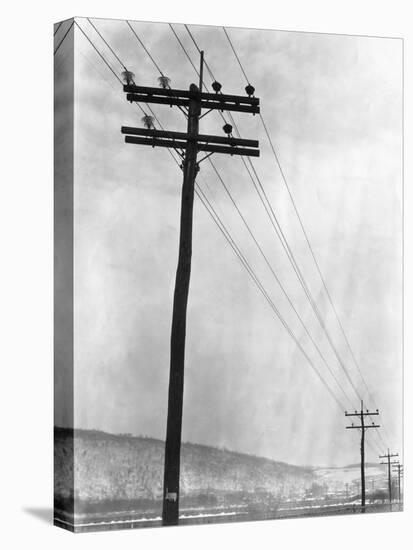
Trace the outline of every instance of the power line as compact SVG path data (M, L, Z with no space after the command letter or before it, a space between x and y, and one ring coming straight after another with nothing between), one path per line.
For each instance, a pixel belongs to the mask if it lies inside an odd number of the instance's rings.
M190 30L188 26L189 25L184 25L198 52L200 53L201 51ZM210 76L213 81L215 81L216 80L209 65L208 64L204 58L204 62Z
M80 25L75 21L76 25L88 41L99 56L111 72L123 87L123 83L121 79L111 66L109 63L90 38ZM136 106L140 109L143 114L146 114L143 108L140 105ZM123 66L122 62L121 65Z
M272 224L291 264L311 306L335 355L340 366L358 398L361 399L361 396L353 381L335 344L334 343L325 323L315 300L308 286L280 225L259 177L252 162L248 159L255 176L259 184L260 189L277 224L277 228ZM386 445L380 432L375 432L382 441L383 445L386 446ZM377 407L372 399L373 405ZM268 210L266 207L266 211L268 215ZM245 159L243 164L246 164Z
M247 84L249 84L249 80L246 74L242 64L236 51L230 38L228 33L227 32L225 27L223 27L223 30L226 36L234 54L236 59L237 60L241 70L247 82Z
M132 28L133 32L134 31L133 33L138 40L141 45L144 49L153 63L154 65L157 69L160 74L163 75L163 72L160 67L155 60L145 45L142 40ZM312 365L312 363L308 356L303 349L300 343L299 345L300 349L301 349L310 362ZM231 199L234 203L235 204L232 197L227 188L226 189ZM267 294L261 284L262 289L265 293L268 298L269 298L268 294ZM181 45L182 48L184 49L184 48L181 42L178 40ZM213 165L212 161L210 161L214 168L216 170L215 166ZM296 341L296 344L298 341L294 336L294 340ZM171 30L173 31L173 27L170 25L171 26ZM274 307L276 307L275 306L272 301L271 301ZM240 214L241 214L238 208L237 209ZM344 392L344 394L346 398L346 394ZM343 407L341 403L340 402L341 407ZM207 200L205 196L203 197ZM198 70L197 73L199 76ZM256 243L255 237L254 240ZM177 36L175 32L175 36ZM245 222L245 218L243 218L244 220ZM244 259L246 262L245 258L244 256ZM305 326L304 324L303 322L303 326ZM285 292L284 288L283 291ZM335 399L337 400L336 396ZM232 242L234 242L233 239ZM130 24L129 26L131 27ZM192 65L194 66L193 63ZM218 172L217 173L219 176ZM285 294L287 295L286 292ZM334 375L333 376L335 379ZM252 236L252 233L251 234ZM261 250L262 252L262 249ZM298 316L298 313L297 314ZM317 372L318 374L318 371Z
M123 85L122 81L118 75L113 69L109 63L103 55L98 49L86 33L82 28L76 21L75 23L76 25L80 30L88 41L92 46L99 56L115 77L119 82L122 86ZM142 108L142 112L144 112Z
M299 221L300 225L318 273L324 289L337 321L354 363L359 373L361 379L366 389L368 395L371 400L373 405L377 406L361 370L361 368L356 358L339 316L337 310L327 286L325 279L323 275L306 230L289 186L287 182L286 177L282 168L267 127L263 118L262 114L260 114L260 118L269 141L271 148L273 152L283 180L291 200L295 212ZM383 430L386 431L384 426L382 422Z
M204 199L210 207L217 219L219 220L221 225L220 226L214 218L214 220L239 258L256 285L284 327L304 356L320 380L327 389L342 411L344 411L343 405L328 385L304 349L299 341L290 328L273 302L243 254L237 245L229 232L221 221L218 215L198 185L198 189Z
M107 83L110 87L113 94L116 94L117 98L119 95L119 89L115 84L113 80L109 81L105 74L101 71L97 64L87 55L82 51L80 49L80 54L90 66L100 77L101 79Z
M54 32L54 37L60 28L63 22L62 20L61 22L59 22Z
M54 71L57 73L61 66L62 67L68 58L73 52L70 48L67 48L60 56L59 54L59 58L55 60L54 65ZM72 68L73 70L73 66L72 64Z
M323 286L341 331L351 355L353 361L359 373L361 379L373 406L377 408L377 404L374 399L367 384L349 341L326 283L317 260L309 238L300 215L289 186L278 156L262 114L260 113L260 119L268 139L271 148L284 183L289 195L311 254ZM238 62L248 83L248 78L239 58L231 41L229 35L224 28L225 33ZM382 427L388 439L390 438L384 422L382 420ZM376 432L385 447L386 445L380 432Z
M356 360L352 349L345 333L337 312L328 290L310 243L307 234L305 233L306 238L321 278L336 317L353 359L373 405L377 407ZM267 128L264 121L262 114L260 114L260 118L274 154L279 168L288 190L292 201L293 199L280 163ZM302 282L307 288L303 288L312 306L314 305L317 310L313 308L321 324L323 324L318 308L311 294L307 293L308 288L302 275L295 270L297 275ZM226 29L223 27L224 32L226 36L247 83L249 83L249 79ZM326 333L327 337L341 366L345 368L341 358L338 355L337 350L331 341L330 335ZM294 207L298 216L304 232L305 232L304 226L294 203ZM377 432L384 446L386 445L380 432ZM358 397L360 398L359 394L351 381L351 383ZM382 426L388 437L387 430L382 422ZM245 159L242 159L245 165L246 165ZM230 115L231 119L233 120L231 113ZM295 261L293 255L292 257L293 261ZM249 159L252 167L251 159ZM236 128L235 121L233 121L235 126ZM267 200L269 204L268 198L266 197Z
M122 86L123 86L123 82L113 69L106 59L101 53L82 28L81 28L76 21L76 24L101 58L105 63ZM92 23L88 17L88 20L91 25L97 32L97 33L108 47L123 68L127 70L124 64L117 54ZM163 127L153 109L146 103L147 110L148 110L162 129ZM145 116L147 114L140 104L137 104L137 109L138 107ZM173 148L180 158L181 154L177 148Z
M92 46L102 60L105 64L121 85L123 85L122 81L115 71L113 69L106 59L92 41L86 33L75 20L75 25L79 28L85 37ZM148 105L146 105L149 111L157 122L159 126L163 129L163 127L152 108ZM168 148L168 152L172 157L175 163L180 167L180 163ZM141 110L144 115L147 115L144 109L138 103L137 107ZM175 150L176 153L180 156L179 152ZM121 63L122 67L124 65Z
M249 176L251 179L254 186L271 222L284 249L291 262L290 254L281 238L282 237L278 234L278 230L273 221L269 213L268 208L265 203L262 199L260 194L256 186L252 175L244 158L242 160ZM170 25L173 32L190 63L194 67L191 59L188 53L171 25ZM228 113L231 120L235 128L237 135L240 136L240 134L231 113ZM198 51L200 51L198 46L192 34L187 27L187 30ZM306 293L311 305L314 303L314 300ZM294 265L293 266L300 281L301 277L297 271ZM225 119L220 111L221 116L225 122ZM212 79L214 77L211 70ZM304 291L306 292L306 290L303 286ZM380 439L382 439L381 434L380 435ZM370 445L368 441L369 447Z
M221 219L220 218L220 222L224 228L223 229L217 224L219 228L239 258L241 262L244 266L256 285L258 286L257 282L254 279L254 275L250 271L248 267L245 263L241 255L237 251L238 248L234 240L234 247L232 244L232 238L226 237L225 232L229 233ZM336 402L341 408L342 412L345 410L342 403L338 400L336 396L332 394L332 390L329 388L327 388L329 392L333 397ZM371 442L367 439L366 443L370 448L373 453L380 452L377 446L374 448ZM214 222L217 223L215 220L211 212L209 212ZM327 382L323 381L323 385L327 386ZM316 373L320 379L321 376L317 371ZM208 209L205 204L203 205ZM215 209L212 210L216 213ZM219 218L218 214L215 215ZM260 288L258 289L262 292ZM206 181L203 182L206 184ZM196 194L199 196L199 193Z
M198 70L194 64L189 54L172 25L173 24L169 24L172 31L183 51L185 55L194 69L199 78L201 76ZM200 51L197 45L194 38L185 24L186 29L195 45L199 53ZM220 116L224 123L228 122L227 121L224 116L222 111L218 111L219 116ZM209 88L202 77L202 83L205 89L209 91ZM205 66L207 66L206 62L204 59ZM231 117L231 113L228 113L230 117ZM212 79L215 80L213 77L212 75Z
M192 60L192 59L187 50L180 39L172 24L169 24L170 27L173 33L187 58L197 75L199 77L201 76L198 70ZM202 51L198 48L198 47L186 25L185 26L192 40L195 44L198 52ZM209 91L209 88L204 79L202 77L202 83L204 88ZM223 111L218 111L218 112L222 118L223 117L222 112ZM208 67L206 62L204 57L204 64ZM224 117L223 120L225 121Z
M340 328L342 334L346 343L353 361L359 373L361 379L366 389L368 395L373 405L377 407L377 406L364 377L362 371L353 351L353 350L343 326L321 270L303 222L296 205L295 201L283 170L277 153L262 114L260 113L260 119L269 142L279 170L288 193L306 241L321 281ZM227 31L225 27L222 28L243 74L248 84L249 83L249 79ZM387 430L382 422L383 428L388 438Z
M128 70L127 68L106 40L101 33L93 23L90 18L87 18L87 20L99 36L119 62L126 72Z
M118 76L113 70L107 61L82 29L78 26L82 32L99 55L120 83L123 84ZM301 346L296 338L288 328L284 324L283 320L280 319L282 323L293 338L304 355L309 361L319 378L323 378L321 376ZM343 406L334 394L328 385L329 392L331 393L335 400L341 407L343 410ZM179 163L171 151L169 151L175 163L179 166ZM159 125L163 127L158 118L157 121ZM263 287L262 288L267 296L268 295ZM322 379L324 385L328 384ZM122 62L120 62L122 66L124 66ZM273 304L274 308L276 306Z
M79 25L77 25L88 40L108 67L115 76L120 83L122 84L122 82L116 73L115 73L106 60L92 42L83 30L84 29L81 29ZM122 67L126 68L125 66L117 55L107 42L101 35L97 30L93 24L91 25L96 29L97 33L101 36L102 40L106 43L109 48L120 63ZM174 161L177 165L179 165L178 161L176 159L172 153L173 152L169 151ZM162 127L154 112L151 109L151 111L155 117L158 123ZM172 26L171 25L171 29L174 33L176 37L176 34ZM162 75L162 71L158 68L159 71ZM191 37L194 41L192 34L191 33ZM180 42L181 43L178 38L177 36L178 42ZM149 55L149 52L145 49ZM67 32L70 30L69 28ZM142 45L144 47L143 42Z
M186 49L183 44L178 35L173 27L173 25L169 23L169 25L173 33L184 52L188 60L192 66L198 76L199 76L199 72L197 68L193 62Z
M213 169L227 194L237 212L247 229L250 235L264 260L287 300L297 317L301 325L317 351L320 357L330 373L343 394L346 400L351 403L351 400L325 358L319 347L311 335L308 329L285 289L282 283L257 240L245 218L231 194L228 188L213 162L209 159L210 164L212 165Z
M138 35L128 20L126 20L126 22L133 34L136 39L155 66L158 72L160 73L161 77L165 77L164 73L162 71L149 51L146 47L144 43ZM187 109L184 107L178 105L178 107L187 119ZM167 83L166 87L170 90L172 91L171 86L170 87L168 80L170 79L167 79ZM177 97L176 94L172 94L173 97ZM181 156L183 155L183 151L182 150Z
M242 158L243 163L263 205L274 229L294 270L301 285L312 308L340 365L355 393L359 399L362 399L336 347L333 342L330 334L327 329L317 305L299 268L291 249L268 199L260 179L250 158L249 162L277 225L277 228L273 222L270 213L257 188L253 177L248 167L246 160ZM230 111L228 115L235 129L237 136L241 137L235 121ZM249 84L249 80L242 66L239 58L235 51L232 42L230 42L232 48L247 81ZM198 52L200 50L193 35L190 31L187 25L185 27ZM190 61L191 59L178 37L178 41ZM380 432L373 432L377 433L379 438L384 446L386 445ZM208 65L211 78L215 79L210 67ZM220 114L224 121L226 121L221 112ZM384 431L386 431L383 422L382 424ZM368 391L370 397L370 392Z
M70 25L66 31L63 37L58 45L54 51L54 55L55 55L64 41L69 32L73 26L74 22L75 22L74 19L73 19Z
M294 256L273 209L264 189L260 179L251 160L252 159L248 159L251 169L252 169L259 184L261 191L265 198L272 215L277 225L276 229L267 208L265 207L264 202L257 188L249 170L247 170L249 175L269 217L275 231L283 247L312 308L340 365L359 400L361 397L334 344L320 313L312 295L299 268ZM188 32L197 49L199 48L194 37L190 31L187 25L184 25ZM230 116L238 135L240 135L237 126L231 114ZM210 73L213 78L211 69ZM246 164L244 159L244 166Z
M349 401L351 401L347 394L327 362L319 347L318 347L308 330L305 324L292 302L262 249L245 219L232 196L229 190L211 159L209 161L236 210L242 220L254 242L264 259L266 263L288 301L303 327L306 333L315 347L327 368L342 392L345 398ZM161 74L163 74L161 69L140 38L134 33L155 66ZM179 38L178 40L179 43L184 50L189 60L191 60ZM178 38L171 24L171 28L177 38ZM196 43L193 36L191 35L192 40ZM193 63L190 64L194 67ZM199 75L198 71L195 72Z
M137 34L132 26L128 20L126 20L127 25L128 25L132 32L143 48L157 69L161 76L164 76L164 74L148 50L143 42Z
M117 75L100 52L82 29L80 29L93 47L97 52L101 58L117 79L120 83L122 83L118 76ZM327 388L329 392L332 396L339 406L341 406L342 410L344 410L344 407L334 394L331 389L328 385L327 383L321 376L318 372L314 365L312 365L313 369L317 372L316 373L323 383ZM173 160L177 165L178 166L180 166L180 164L177 160L173 153L168 148L168 151L170 154ZM159 119L156 119L159 125L163 128L163 127ZM209 212L214 222L216 223L215 219L213 217L213 213ZM225 233L225 226L222 221L223 220L220 220L223 227ZM245 266L251 277L253 277L253 273L252 275L246 266ZM305 357L308 357L306 353L303 351ZM262 288L267 296L268 296L263 287ZM284 324L280 318L281 323L282 322L283 326L285 326ZM296 338L292 335L295 341L296 341ZM240 257L242 263L243 263L244 266L244 263ZM196 189L198 197L199 195ZM236 252L235 248L233 252ZM368 441L369 446L372 447L371 446ZM286 330L288 330L287 326L286 328ZM274 307L276 306L273 303ZM154 112L154 116L156 116ZM300 348L301 350L301 346L299 346ZM77 26L80 28L79 25ZM220 230L222 231L221 227ZM260 287L259 290L261 291ZM214 212L216 212L215 209ZM107 82L109 85L108 81Z
M278 229L277 236L279 237L284 249L302 287L315 314L337 359L339 364L358 398L361 400L361 396L358 391L347 369L344 364L323 320L319 309L300 269L293 253L272 206L270 202L260 179L252 162L250 161L249 163L259 184L260 189L264 196Z

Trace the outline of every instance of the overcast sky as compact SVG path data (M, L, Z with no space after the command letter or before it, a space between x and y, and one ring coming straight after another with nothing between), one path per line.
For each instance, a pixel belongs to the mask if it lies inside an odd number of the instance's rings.
M381 436L394 451L401 451L402 337L401 250L401 157L402 71L401 40L229 28L231 39L261 102L261 110L346 334L386 426ZM153 149L124 143L121 125L142 126L140 110L127 102L120 85L79 30L75 28L75 426L165 438L172 302L178 247L180 193L183 176L166 149ZM183 430L183 440L219 446L298 464L343 464L359 460L359 433L345 428L348 421L266 302L197 197L194 209L193 261L188 311ZM351 400L344 403L348 409L360 406L300 286L240 158L215 155L214 162L310 332ZM252 161L338 350L367 407L373 408L328 302L259 118L244 114L233 115L243 137L260 140L261 157ZM198 180L289 325L335 394L344 399L268 269L211 167L204 162ZM168 25L136 22L132 25L174 88L186 88L198 78ZM193 33L224 93L244 94L245 80L221 27L192 27ZM159 73L124 21L94 20L96 26L140 85L156 86ZM177 107L153 106L166 129L184 131L187 123ZM120 76L122 67L85 18L77 21ZM215 112L202 119L200 131L222 135L222 119ZM197 52L183 25L173 25L195 63L199 63ZM70 64L70 43L60 47L56 62L62 74ZM369 440L382 450L382 442L369 430ZM377 460L377 453L368 448L367 459ZM58 103L56 117L66 118ZM205 83L212 81L205 71Z

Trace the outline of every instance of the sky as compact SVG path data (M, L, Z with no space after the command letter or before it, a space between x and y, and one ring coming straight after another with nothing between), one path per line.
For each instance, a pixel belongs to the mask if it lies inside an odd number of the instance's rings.
M342 324L374 402L370 398L350 354L320 280L285 185L259 117L241 113L233 114L242 137L260 140L261 157L252 161L344 366L369 409L379 408L384 429L368 431L367 460L375 461L380 450L402 451L402 243L402 72L400 40L308 33L228 28L228 32L261 105L261 111L287 181ZM178 248L180 195L183 175L167 150L127 144L120 132L121 125L142 127L140 109L128 103L119 83L80 30L75 26L74 191L74 421L75 427L165 438L172 303ZM336 465L356 462L359 457L359 432L345 429L348 420L256 287L197 197L195 201L192 270L188 308L182 440L221 447L302 465ZM361 405L309 304L240 158L214 155L214 163L302 319L349 399L344 397L296 317L208 161L202 163L197 182L215 208L315 367L349 411ZM124 21L93 19L93 23L120 59L116 58L86 19L76 20L119 76L125 66L134 73L137 85L157 86L158 70ZM185 90L198 78L168 24L132 22L133 27L161 69L171 80L171 86ZM246 81L221 27L191 26L191 31L224 93L243 94ZM164 128L185 132L187 122L178 108L152 106ZM221 135L223 122L216 112L202 118L200 132ZM55 65L63 75L71 66L70 42L60 46ZM196 66L199 56L183 24L173 26ZM57 104L56 118L65 124L66 111ZM212 79L205 70L205 82L209 87ZM57 422L63 424L71 421L63 415ZM68 159L62 159L60 169L64 172Z

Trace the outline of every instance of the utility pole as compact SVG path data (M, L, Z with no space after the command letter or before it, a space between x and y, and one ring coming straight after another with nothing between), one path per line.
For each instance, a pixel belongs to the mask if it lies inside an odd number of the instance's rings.
M160 77L161 88L137 86L133 81L133 73L126 72L124 89L128 101L173 106L177 106L187 118L187 133L153 129L152 117L145 115L142 120L146 123L146 128L122 127L121 131L125 136L125 142L153 147L162 147L173 148L182 159L183 180L181 202L179 253L174 292L170 349L170 368L164 473L162 525L177 525L179 520L180 457L183 401L186 317L191 268L194 186L200 163L214 153L245 156L259 156L258 141L233 138L231 124L225 124L223 128L228 137L199 134L199 120L213 110L259 114L259 99L254 97L254 89L250 84L245 88L247 96L226 95L221 93L221 84L217 82L211 83L215 93L206 93L202 91L203 75L203 52L201 52L199 87L192 83L188 90L171 89L167 77ZM197 154L201 151L206 152L205 156L198 161Z
M393 466L393 471L396 471L398 475L398 497L399 505L401 502L401 478L403 474L403 465L402 465L399 463L398 463Z
M392 499L392 492L391 481L392 483L391 474L391 465L399 463L396 461L391 461L391 458L396 457L398 457L398 453L392 454L390 452L388 448L388 451L386 455L381 455L378 457L382 459L386 459L387 460L381 462L381 464L387 464L388 468L388 487L389 499L390 509L391 511Z
M365 416L375 416L379 415L379 411L371 412L368 409L364 410L363 401L361 401L361 409L358 413L357 409L354 413L349 413L345 412L345 417L358 417L360 420L360 425L354 425L354 423L350 426L346 426L346 429L361 429L361 443L360 447L361 459L361 512L364 513L365 511L365 433L367 429L381 427L373 422L370 424L365 424Z

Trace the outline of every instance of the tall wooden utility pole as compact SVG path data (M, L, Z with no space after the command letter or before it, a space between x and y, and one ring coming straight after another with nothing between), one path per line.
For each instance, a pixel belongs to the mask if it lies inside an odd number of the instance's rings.
M391 476L391 467L393 464L397 464L397 461L391 461L391 458L396 457L398 457L398 453L391 454L388 448L388 451L386 455L380 455L379 458L383 459L387 459L383 462L380 463L382 464L386 464L388 468L388 488L389 500L390 508L391 510L392 498L392 489L391 485L392 481Z
M361 512L364 513L365 511L365 445L365 431L368 429L381 427L373 422L370 424L365 424L365 416L375 416L379 415L379 411L371 412L368 409L364 410L363 401L361 401L361 408L360 412L349 413L345 412L345 417L356 417L360 418L360 425L356 426L352 423L352 426L346 426L346 429L361 429L361 443L360 447L361 459Z
M403 467L400 463L396 463L393 467L393 471L397 472L398 478L398 496L399 506L401 503L401 478L403 474Z
M147 124L147 128L122 127L121 131L125 136L125 142L156 147L166 147L175 149L182 159L183 181L181 200L179 254L174 293L170 350L170 370L164 472L163 505L162 525L177 525L179 520L180 458L184 378L186 318L191 268L194 189L196 176L201 162L214 153L259 157L258 141L232 138L232 125L226 123L223 128L228 137L199 134L199 120L212 110L241 112L259 114L259 99L253 97L254 89L250 86L246 87L247 96L228 95L220 93L221 84L215 81L212 86L216 93L206 93L202 92L203 68L203 52L201 52L199 87L191 83L189 91L168 88L170 87L156 88L138 86L130 82L130 73L124 89L128 101L173 106L178 106L187 118L187 133L158 130ZM198 161L197 157L199 150L208 153ZM201 115L203 109L207 110Z

